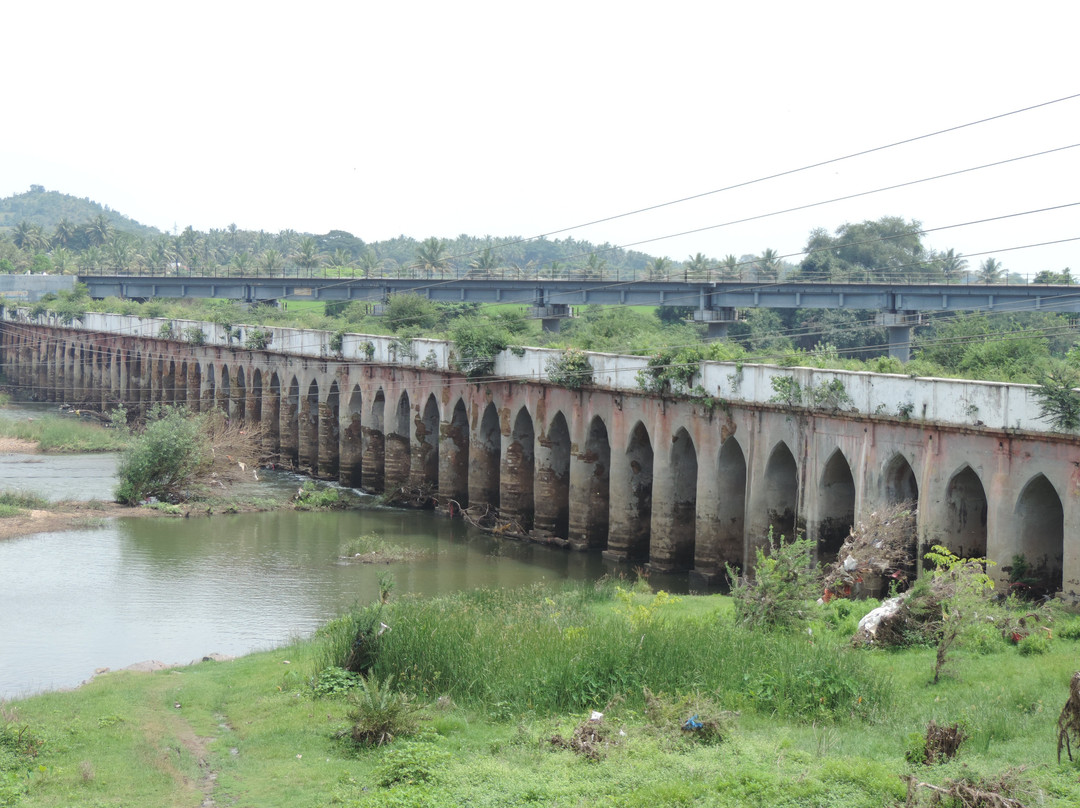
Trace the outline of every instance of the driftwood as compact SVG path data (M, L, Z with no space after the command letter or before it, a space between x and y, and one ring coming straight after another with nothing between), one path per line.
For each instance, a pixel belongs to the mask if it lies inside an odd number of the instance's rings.
M484 504L475 505L463 509L456 501L451 500L449 504L451 515L460 515L465 521L483 531L495 534L523 535L527 533L523 525L515 519L503 517L497 508Z
M1073 740L1080 745L1080 670L1072 676L1069 686L1069 696L1058 720L1058 733L1057 756L1060 764L1063 746L1067 752L1069 760L1073 760L1071 748Z
M986 784L975 784L963 780L949 781L943 787L920 781L912 774L906 778L907 790L906 808L916 808L919 789L931 792L931 805L940 805L946 799L952 801L944 804L956 805L962 808L1026 808L1025 804L1016 799L1006 796L1000 792L1000 788L1004 787L1004 783Z
M385 493L383 497L383 504L418 509L429 509L437 507L439 501L434 497L432 487L428 485L421 486L403 486Z

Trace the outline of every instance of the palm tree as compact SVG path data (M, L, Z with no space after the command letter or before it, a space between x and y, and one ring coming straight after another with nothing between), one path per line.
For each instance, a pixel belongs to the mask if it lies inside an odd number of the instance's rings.
M739 277L740 273L739 259L732 254L727 254L720 262L721 277L725 280L733 280Z
M33 252L47 248L48 242L44 235L40 225L24 220L18 223L13 234L13 240L16 246L28 252Z
M238 273L241 277L245 275L247 271L252 265L252 260L250 254L245 251L241 251L234 254L231 262L231 266L237 269Z
M486 278L494 276L494 272L498 267L498 260L492 248L489 246L483 248L477 256L469 264L470 269L469 276L482 277Z
M259 260L259 265L263 272L268 276L272 276L283 267L283 260L281 255L276 249L267 249L262 254Z
M108 241L114 230L113 226L108 216L104 213L100 213L92 220L84 226L88 241L93 246L99 246L103 245Z
M1000 277L1005 270L1002 264L993 257L989 257L982 262L978 271L978 276L981 281L988 284L997 283L1000 279Z
M770 248L763 251L755 263L758 281L773 282L777 280L780 264L779 254L774 250Z
M56 247L52 253L52 258L54 267L59 274L68 274L74 263L74 256L69 250L64 247Z
M951 282L952 278L961 274L968 265L967 259L963 257L962 253L957 253L952 247L939 255L939 265L946 282L947 283Z
M360 270L363 270L364 275L370 277L376 274L382 267L383 262L378 257L373 248L369 247L360 258L359 263Z
M75 238L77 233L77 228L70 220L65 217L57 221L51 241L53 246L64 248L69 246Z
M708 280L710 269L710 261L700 252L693 256L689 257L684 264L684 280Z
M586 262L584 270L584 280L603 280L604 270L607 264L606 259L600 257L595 253L590 253Z
M649 280L665 280L671 268L672 264L671 259L666 257L653 258L649 263L647 267L647 276Z
M434 236L423 241L416 249L417 268L429 278L433 277L435 272L444 272L450 265L446 242Z
M299 268L309 270L309 274L315 268L319 266L321 262L318 253L318 248L317 243L313 237L307 236L301 239L293 257L295 262Z

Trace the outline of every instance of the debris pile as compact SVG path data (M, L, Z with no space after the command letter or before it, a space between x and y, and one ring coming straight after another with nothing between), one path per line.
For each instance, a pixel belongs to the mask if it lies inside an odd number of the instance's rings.
M853 527L838 554L838 559L825 573L823 601L856 596L877 596L891 581L903 586L914 573L914 550L916 546L916 512L914 503L904 502L879 509Z

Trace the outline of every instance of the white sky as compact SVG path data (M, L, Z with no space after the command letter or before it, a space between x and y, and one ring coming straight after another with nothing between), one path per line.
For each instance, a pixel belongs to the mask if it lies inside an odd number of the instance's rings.
M1074 2L756 2L440 2L102 2L5 3L0 48L5 116L0 128L0 197L24 191L32 184L94 200L154 227L291 229L318 233L341 228L369 241L396 236L535 235L776 173L1080 92L1076 44L1080 7ZM907 146L569 233L576 239L627 244L1080 142L1079 98ZM643 251L680 260L697 251L710 255L801 251L810 230L896 214L933 228L1080 201L1080 147L1007 166L641 246ZM1080 236L1080 206L929 235L929 247L995 255L1011 271L1071 268L1080 275L1080 242L1007 252L1005 248Z

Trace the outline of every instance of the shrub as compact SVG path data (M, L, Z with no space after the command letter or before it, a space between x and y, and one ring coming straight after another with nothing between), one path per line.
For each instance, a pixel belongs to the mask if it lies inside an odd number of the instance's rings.
M358 686L361 675L335 666L322 669L312 682L312 690L315 698L331 698L346 695Z
M206 335L200 326L190 326L183 331L184 339L190 344L197 347L205 345L206 339Z
M381 764L376 771L377 784L383 788L401 784L415 785L423 783L432 783L436 781L441 771L451 759L449 753L435 744L428 742L416 742L402 745L400 748L388 751L383 755Z
M983 558L960 558L943 545L934 545L925 556L926 561L934 567L932 589L940 599L941 611L933 684L938 682L950 648L966 627L977 618L979 608L986 600L986 596L993 588L993 582L985 571L986 566L992 563Z
M272 342L273 333L269 329L253 328L249 328L245 340L245 347L250 350L265 350Z
M354 743L362 747L381 746L392 741L396 736L412 732L416 726L416 714L420 708L406 693L393 689L393 675L381 682L373 676L359 677L358 686L349 697L350 707L347 716L352 725L348 735Z
M298 510L315 510L335 508L341 505L341 497L336 489L324 486L319 486L313 482L309 481L304 483L294 499L294 507Z
M756 560L753 573L748 576L740 576L728 565L727 570L731 583L731 594L735 601L735 611L739 622L752 626L788 626L801 619L803 606L807 600L815 597L821 588L822 577L818 565L813 562L814 542L798 536L790 542L785 542L783 535L776 541L770 526L767 546L755 548Z
M576 390L592 382L593 369L585 352L571 348L564 351L561 355L548 358L545 367L545 374L550 383L569 389Z
M1019 641L1017 647L1020 654L1025 656L1046 654L1050 649L1050 640L1048 636L1040 632L1030 634Z
M114 494L118 502L133 505L150 497L176 501L184 499L200 474L209 464L206 440L203 433L203 419L181 410L165 408L154 411L142 435L136 437L121 458L117 474L119 482Z

